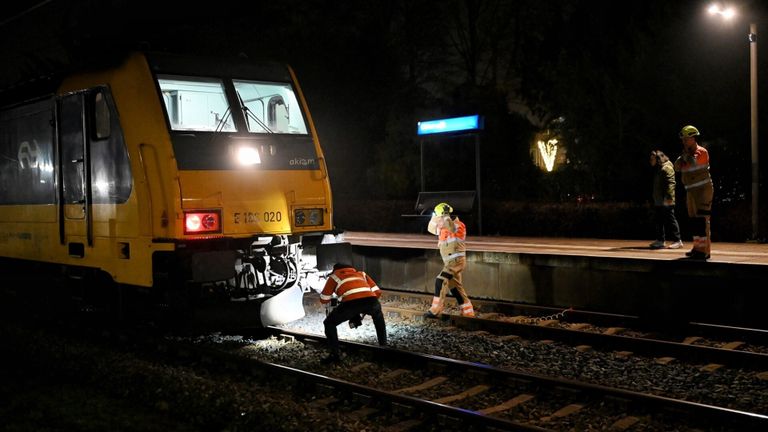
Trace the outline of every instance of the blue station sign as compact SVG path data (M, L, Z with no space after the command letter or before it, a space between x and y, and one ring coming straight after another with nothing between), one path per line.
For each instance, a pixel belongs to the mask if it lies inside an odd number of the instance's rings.
M417 135L423 135L438 134L442 133L468 131L482 129L482 118L478 115L468 116L433 120L427 121L421 121L417 123Z

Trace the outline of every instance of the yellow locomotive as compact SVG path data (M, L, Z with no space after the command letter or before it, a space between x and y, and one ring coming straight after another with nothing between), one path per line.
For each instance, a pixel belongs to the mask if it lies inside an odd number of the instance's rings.
M332 232L332 199L327 167L307 105L292 70L287 65L248 62L242 59L212 59L153 53L132 53L114 64L54 80L45 94L15 93L16 101L0 108L0 255L6 265L35 263L37 267L79 280L92 278L109 283L117 291L112 300L126 297L125 291L152 296L158 305L204 305L278 297L288 290L302 295L316 271L316 260L310 252L321 247L322 235ZM295 312L283 317L273 310L265 321L272 323L298 318Z

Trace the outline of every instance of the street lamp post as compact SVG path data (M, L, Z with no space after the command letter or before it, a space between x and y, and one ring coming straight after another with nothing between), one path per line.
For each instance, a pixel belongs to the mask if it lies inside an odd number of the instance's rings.
M759 230L758 225L759 171L758 158L758 104L757 81L757 27L755 23L750 23L750 32L748 38L750 45L750 77L751 111L751 160L752 196L752 240L759 240L758 233Z
M756 23L750 23L748 38L750 49L750 90L751 134L751 234L751 240L759 240L759 168L758 145L758 104L757 81L757 27ZM733 18L736 14L732 8L723 8L718 4L714 4L709 7L708 12L713 15L719 15L727 20Z

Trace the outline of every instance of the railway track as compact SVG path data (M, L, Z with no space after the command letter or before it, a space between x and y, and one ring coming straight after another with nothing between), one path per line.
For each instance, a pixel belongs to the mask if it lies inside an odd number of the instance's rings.
M446 417L445 421L470 421L477 426L500 428L504 430L597 430L699 430L756 430L768 427L768 416L591 384L502 369L482 364L388 348L347 342L342 344L346 355L341 368L317 363L303 365L311 374L333 376L352 381L353 386L346 384L332 395L317 402L324 404L348 404L350 396L342 393L365 394L368 400L394 395L409 395L407 399L388 402L407 407L406 411L420 411ZM312 350L321 349L323 338L316 335L275 329L274 336L290 343L300 343ZM382 415L378 403L356 404L354 410L369 416ZM403 419L404 424L432 422L429 414L414 419ZM240 352L255 353L246 346L236 349Z
M468 331L484 331L497 335L510 335L541 340L553 340L573 345L583 349L595 349L617 351L629 356L633 354L656 357L661 361L668 362L676 360L703 363L706 370L715 370L725 365L768 372L768 331L691 323L666 334L658 330L661 324L649 329L649 324L630 316L606 314L486 301L476 301L478 313L476 318L468 318L450 313L440 316L443 322ZM418 321L422 320L431 296L417 293L385 292L382 303L387 316Z
M91 329L84 331L85 337L116 346L125 347L164 364L193 368L201 375L266 384L293 391L296 401L312 408L338 413L346 421L377 430L525 430L546 431L591 430L697 431L702 430L764 430L768 425L768 415L725 408L576 381L498 368L489 365L408 351L351 342L342 342L344 357L341 364L325 364L320 359L325 355L324 338L319 335L268 328L231 337L184 337L162 338L140 333ZM260 344L271 348L264 350L258 348Z
M122 350L126 347L167 367L171 365L186 367L214 380L240 381L247 386L277 388L293 392L293 401L316 410L335 412L345 422L373 430L466 430L468 425L472 430L682 430L764 430L768 424L768 417L763 413L740 409L732 409L567 379L512 370L466 361L356 343L343 343L345 358L340 365L324 365L320 360L325 354L323 337L273 328L245 337L225 337L213 344L210 338L162 338L142 332L138 333L72 328L69 333L81 333ZM257 347L261 342L273 347L266 350ZM531 358L533 368L538 360Z

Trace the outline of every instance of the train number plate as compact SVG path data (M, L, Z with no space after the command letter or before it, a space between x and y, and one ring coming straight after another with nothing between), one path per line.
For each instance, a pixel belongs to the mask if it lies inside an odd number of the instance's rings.
M276 222L280 222L284 219L281 211L266 211L261 213L257 212L237 212L233 213L233 219L235 224L251 224Z

